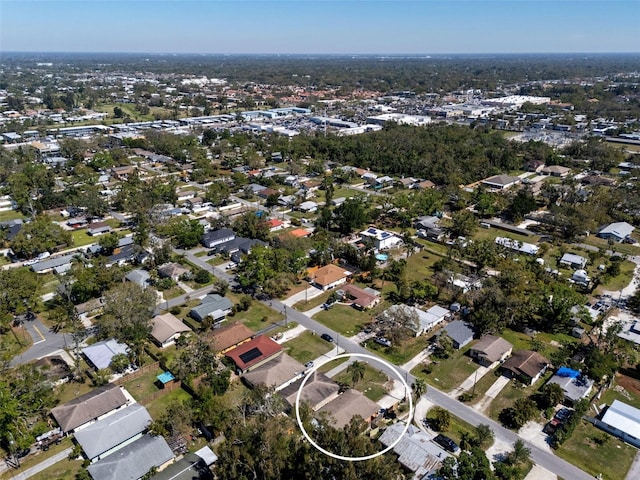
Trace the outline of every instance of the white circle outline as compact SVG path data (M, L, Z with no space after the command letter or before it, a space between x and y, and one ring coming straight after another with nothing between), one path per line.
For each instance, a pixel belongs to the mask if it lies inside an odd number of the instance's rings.
M355 462L373 459L386 453L396 446L407 432L413 416L413 403L411 391L409 386L395 366L385 360L375 356L367 354L355 353L344 353L333 357L329 358L310 369L303 380L297 392L295 406L296 420L305 438L317 449L326 455L339 460ZM303 427L299 410L301 393L311 375L317 371L323 365L331 361L342 358L350 358L352 357L367 358L381 363L389 367L398 377L405 388L405 394L409 400L409 413L408 420L403 430L396 440L383 450L367 456L355 457L342 456L329 451L318 445L309 435Z

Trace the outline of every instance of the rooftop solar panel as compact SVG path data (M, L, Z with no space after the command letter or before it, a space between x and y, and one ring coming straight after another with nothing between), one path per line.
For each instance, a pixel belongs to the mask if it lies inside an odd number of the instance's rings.
M242 361L246 364L259 357L263 354L262 353L257 347L255 347L239 356Z

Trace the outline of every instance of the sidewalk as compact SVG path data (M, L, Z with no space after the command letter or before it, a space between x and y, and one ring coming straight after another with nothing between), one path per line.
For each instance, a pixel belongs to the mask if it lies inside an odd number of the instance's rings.
M20 473L14 474L12 475L12 479L19 480L25 480L31 477L64 459L68 457L71 452L72 448L68 448L52 456L40 463Z
M389 409L400 401L405 398L406 395L411 395L411 391L407 391L405 387L401 381L393 379L393 388L384 396L376 402L381 408Z
M281 344L290 340L298 336L308 329L301 325L297 325L296 327L290 330L283 332L283 336L275 341L277 342L275 343Z

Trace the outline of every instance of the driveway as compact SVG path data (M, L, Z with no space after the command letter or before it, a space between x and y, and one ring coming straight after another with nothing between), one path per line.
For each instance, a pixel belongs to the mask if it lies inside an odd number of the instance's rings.
M480 366L477 370L468 377L456 388L452 390L449 394L452 398L457 398L463 393L473 388L473 387L477 382L479 380L489 372L491 371L491 367Z
M481 400L472 407L479 412L484 412L491 402L495 399L502 389L508 385L511 380L504 376L500 376L489 388Z
M284 304L290 307L297 303L314 298L325 292L321 289L311 286L306 289L292 295L283 301Z

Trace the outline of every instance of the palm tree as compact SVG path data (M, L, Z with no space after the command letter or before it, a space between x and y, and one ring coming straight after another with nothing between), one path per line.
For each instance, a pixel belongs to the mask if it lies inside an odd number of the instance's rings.
M415 398L419 398L427 392L427 385L424 379L420 378L416 378L413 384L412 385L413 392L415 396Z
M475 429L475 434L476 440L479 446L484 448L493 441L494 437L494 433L488 425L484 424L479 424Z
M364 378L365 373L366 369L365 363L360 361L355 361L347 367L347 372L351 375L352 385L353 387L360 381Z
M527 448L522 440L517 440L514 444L514 450L507 455L509 459L511 464L516 465L529 463L530 459L531 449Z

